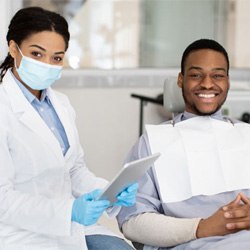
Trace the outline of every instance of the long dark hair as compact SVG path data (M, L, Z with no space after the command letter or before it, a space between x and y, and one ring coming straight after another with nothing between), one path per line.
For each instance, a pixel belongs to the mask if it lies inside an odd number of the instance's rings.
M10 40L13 40L20 46L23 40L27 39L31 35L39 32L46 31L54 31L62 36L65 42L66 47L65 50L67 50L70 36L68 29L68 24L64 17L54 12L49 11L39 7L30 7L24 8L19 10L13 17L9 24L8 31L6 38L9 45ZM14 60L8 52L8 55L0 66L0 80L1 82L5 74L8 69L14 67Z

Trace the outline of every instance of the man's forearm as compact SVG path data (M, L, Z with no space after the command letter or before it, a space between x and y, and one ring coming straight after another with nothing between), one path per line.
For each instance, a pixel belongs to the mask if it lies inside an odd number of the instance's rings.
M191 219L170 217L162 214L152 213L144 213L131 218L131 219L124 223L122 227L122 230L125 237L132 241L144 244L145 245L149 245L161 247L168 247L173 246L187 242L191 240L196 239L196 232L198 224L199 224L200 218L193 218Z

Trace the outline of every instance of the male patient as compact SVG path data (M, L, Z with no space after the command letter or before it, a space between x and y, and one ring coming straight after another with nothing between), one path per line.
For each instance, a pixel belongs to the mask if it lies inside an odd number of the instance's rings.
M146 132L132 149L127 157L127 161L135 160L159 151L162 155L155 164L140 180L136 203L133 207L123 208L117 217L121 229L125 237L147 249L173 249L178 250L189 249L250 250L250 244L250 174L250 125L223 116L221 108L226 99L229 88L229 60L226 50L216 41L208 39L200 39L189 45L183 53L181 64L181 71L178 76L177 84L181 88L185 104L185 111L177 116L172 121L159 125L147 125Z

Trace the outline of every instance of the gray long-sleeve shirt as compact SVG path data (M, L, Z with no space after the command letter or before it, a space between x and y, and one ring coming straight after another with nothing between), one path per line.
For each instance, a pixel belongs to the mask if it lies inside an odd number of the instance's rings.
M250 196L250 190L238 190L231 192L227 192L215 195L209 196L200 195L184 201L166 204L161 201L158 194L158 183L153 167L146 172L146 173L139 181L139 187L137 201L133 207L123 208L117 217L120 227L131 218L144 213L156 213L178 218L196 218L200 217L205 218L211 215L222 206L233 200L240 191L242 191L248 196ZM205 238L193 240L189 242L180 244L173 249L244 249L250 249L250 232L246 231L242 231L232 235ZM146 134L144 134L135 145L130 152L126 160L128 162L151 154L148 139ZM174 118L174 122L176 123L195 116L195 115L185 112ZM211 116L212 118L222 120L228 121L228 119L223 117L220 110ZM242 239L242 243L237 242L233 238ZM172 249L167 247L163 249ZM168 230L172 230L170 226ZM164 234L168 234L167 230ZM243 248L246 244L247 248Z

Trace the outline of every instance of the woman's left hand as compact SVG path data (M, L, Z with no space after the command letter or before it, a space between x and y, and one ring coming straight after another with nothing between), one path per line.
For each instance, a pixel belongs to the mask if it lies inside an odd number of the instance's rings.
M127 187L117 195L117 202L114 203L113 206L124 206L128 207L129 206L133 206L135 204L136 200L136 196L138 188L138 183L134 183Z

